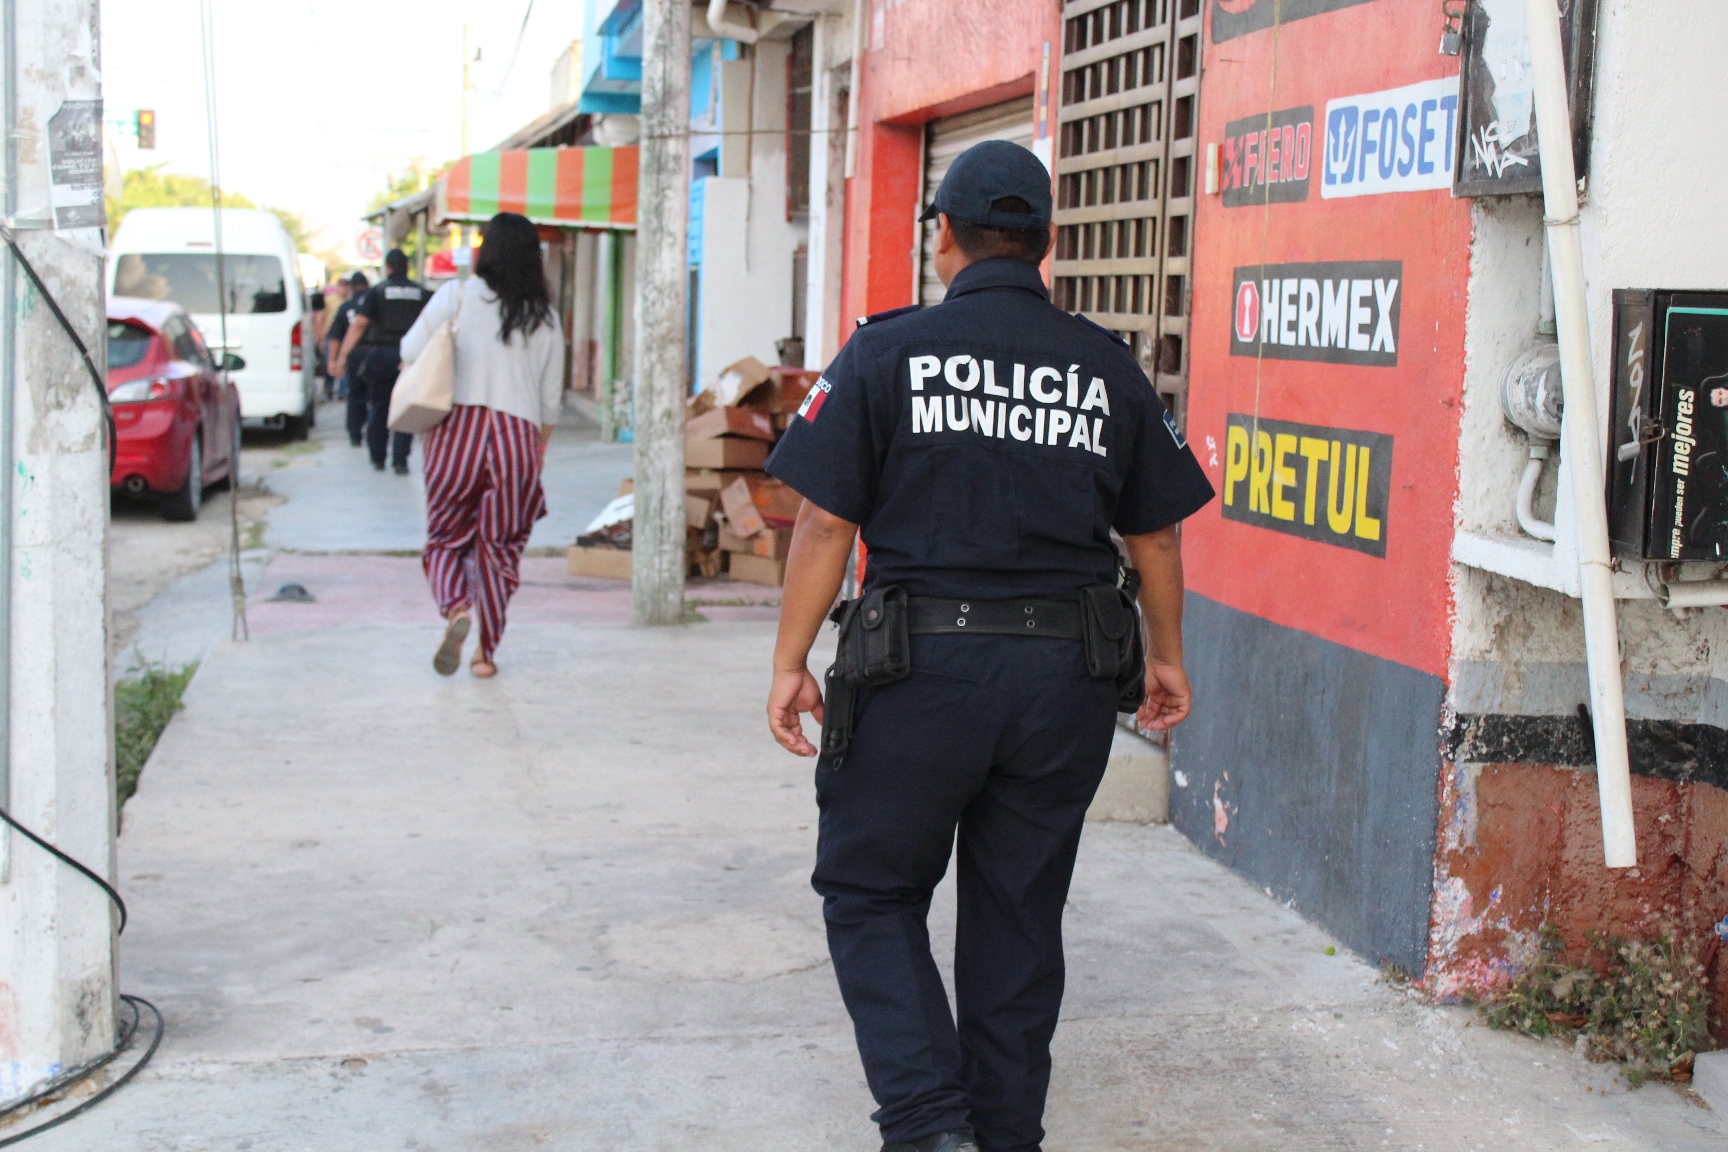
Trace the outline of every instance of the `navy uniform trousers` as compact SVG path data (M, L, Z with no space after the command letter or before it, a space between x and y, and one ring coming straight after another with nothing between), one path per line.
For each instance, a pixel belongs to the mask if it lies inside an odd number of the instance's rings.
M351 388L357 383L363 387L366 396L365 439L370 456L375 466L383 467L388 456L390 463L399 466L406 464L411 454L412 434L389 431L388 416L391 394L401 369L400 355L393 346L362 346L355 351L364 352L356 372L351 373Z
M913 636L913 671L907 679L862 693L852 746L839 769L825 757L818 765L819 841L813 885L822 896L830 953L856 1035L883 1138L891 1143L971 1127L985 1152L1037 1152L1051 1065L1049 1050L1065 985L1061 921L1086 811L1103 775L1115 730L1115 686L1087 676L1080 641L1002 636ZM958 915L954 968L957 1021L930 949L927 920L933 890L946 872L956 839Z

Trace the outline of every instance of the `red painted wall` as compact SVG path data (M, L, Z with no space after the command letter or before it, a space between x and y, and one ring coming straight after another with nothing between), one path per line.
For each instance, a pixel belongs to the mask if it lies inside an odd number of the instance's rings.
M1061 21L1057 0L866 0L863 62L860 71L858 150L854 175L848 186L841 341L848 336L857 317L910 304L916 298L913 274L924 123L1033 92L1046 41L1051 45L1053 86L1059 65Z
M1467 201L1453 200L1446 188L1325 198L1327 101L1457 76L1458 61L1436 54L1438 7L1374 0L1216 41L1206 36L1199 126L1201 147L1224 141L1230 122L1311 106L1306 199L1226 208L1223 195L1202 195L1196 210L1189 438L1221 495L1226 487L1228 414L1383 434L1393 439L1390 481L1382 522L1384 557L1225 518L1222 499L1211 504L1185 526L1189 588L1225 605L1445 678L1450 636L1449 546L1452 538L1470 217ZM1232 270L1249 266L1350 261L1402 261L1395 367L1232 355L1236 304ZM1229 11L1271 7L1271 0L1228 0ZM1394 132L1395 167L1413 157ZM1301 481L1308 462L1297 454L1285 462ZM1300 492L1285 489L1299 521L1305 515ZM1293 196L1293 180L1281 179L1280 195ZM1316 6L1286 2L1285 14ZM1209 5L1209 27L1220 16L1217 3Z

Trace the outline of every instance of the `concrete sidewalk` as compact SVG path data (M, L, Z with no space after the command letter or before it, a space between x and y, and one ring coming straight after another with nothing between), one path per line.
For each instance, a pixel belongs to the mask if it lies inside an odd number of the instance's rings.
M291 465L263 476L270 489L288 501L272 511L265 541L271 548L312 552L343 551L382 552L418 551L425 542L425 508L422 470L423 445L417 437L410 458L411 476L373 471L367 451L348 444L341 403L324 403L310 443L318 450L300 454ZM621 479L631 474L631 445L601 442L597 427L572 410L566 410L548 451L543 481L549 514L536 524L529 547L566 547L616 492Z
M134 921L122 944L122 984L166 1011L168 1040L144 1076L93 1112L32 1142L40 1151L427 1150L874 1150L868 1097L825 953L819 903L807 884L814 842L811 766L774 748L760 718L773 623L746 618L654 632L629 628L625 587L534 573L501 651L498 680L438 679L427 666L437 636L412 559L284 556L271 563L262 587L298 577L320 596L318 605L253 604L253 641L213 647L127 808L118 857ZM1484 1030L1465 1010L1432 1008L1386 985L1315 930L1158 826L1089 825L1068 913L1069 987L1048 1121L1047 1152L1165 1149L1728 1149L1714 1114L1665 1085L1630 1093L1566 1050ZM940 893L934 918L938 955L951 953L952 895Z

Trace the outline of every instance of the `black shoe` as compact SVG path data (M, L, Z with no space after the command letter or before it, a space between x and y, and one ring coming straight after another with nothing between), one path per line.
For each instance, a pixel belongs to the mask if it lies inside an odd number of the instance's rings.
M883 1145L882 1152L980 1152L971 1130L959 1130L930 1135L914 1141L887 1143Z
M408 475L410 471L409 465L406 462L394 464L394 472L398 475Z
M379 461L374 461L372 465L375 471L383 472L386 467L386 463Z
M351 446L357 448L363 446L363 440L351 438Z

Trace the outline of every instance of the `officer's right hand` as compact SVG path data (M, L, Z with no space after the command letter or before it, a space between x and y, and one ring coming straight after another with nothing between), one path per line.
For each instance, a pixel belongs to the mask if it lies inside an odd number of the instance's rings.
M783 747L800 756L816 756L818 749L804 736L800 719L800 713L809 712L819 724L825 715L819 683L807 668L785 671L775 670L767 708L770 729L776 741Z

